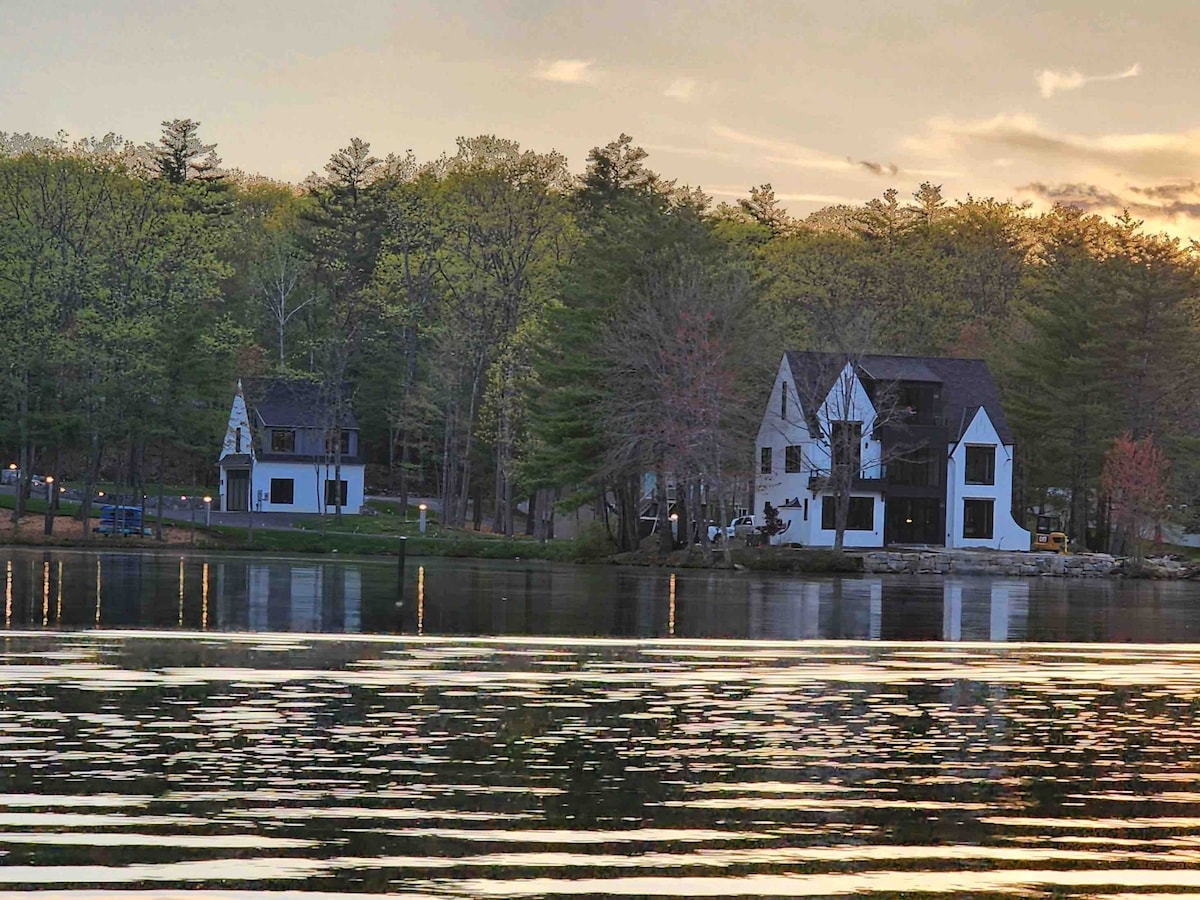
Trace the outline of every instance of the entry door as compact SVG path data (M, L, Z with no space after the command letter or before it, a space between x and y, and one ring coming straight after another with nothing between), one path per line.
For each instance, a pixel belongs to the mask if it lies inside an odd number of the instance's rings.
M231 512L248 511L249 507L249 491L250 485L249 470L228 470L226 474L226 509Z
M939 545L944 543L940 515L940 501L936 498L906 498L897 497L888 499L885 520L885 544L916 544Z

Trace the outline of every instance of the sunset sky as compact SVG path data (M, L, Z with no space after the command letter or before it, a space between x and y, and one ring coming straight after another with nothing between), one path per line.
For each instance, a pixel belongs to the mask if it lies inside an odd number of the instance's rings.
M1072 201L1109 213L1125 208L1159 228L1200 237L1200 45L1195 6L1185 2L842 2L448 2L196 2L0 0L0 131L81 137L113 131L138 142L156 138L163 118L197 118L227 165L298 182L356 135L380 154L411 149L423 160L453 150L458 135L493 133L538 150L559 149L580 172L588 150L625 132L650 151L653 169L726 201L744 195L751 185L769 181L795 215L835 202L863 202L894 186L906 197L924 179L943 185L946 195Z

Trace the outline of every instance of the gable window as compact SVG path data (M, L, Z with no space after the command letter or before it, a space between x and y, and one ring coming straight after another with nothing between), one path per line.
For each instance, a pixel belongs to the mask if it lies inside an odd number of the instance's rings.
M343 507L346 505L347 491L347 481L325 480L325 506Z
M773 464L771 447L762 447L760 453L760 473L766 475L772 474Z
M832 459L834 468L848 467L856 474L861 470L861 444L862 422L834 421L831 429Z
M847 531L873 531L875 502L873 497L857 497L851 496L849 500L849 505L846 528ZM821 528L825 530L836 530L836 497L827 494L822 501Z
M242 453L242 431L241 427L237 427L235 437L235 453Z
M965 472L965 480L966 484L987 485L995 485L995 447L991 445L968 445L966 449Z
M294 503L294 479L286 478L272 478L270 481L270 503L275 504L290 505Z
M782 382L780 416L786 420L788 412L788 407L787 382Z
M964 499L963 538L989 539L993 538L993 523L994 501L990 499Z
M785 473L800 473L802 469L803 454L801 445L790 445L785 448Z
M271 450L274 452L295 452L295 430L287 430L273 429L271 433Z

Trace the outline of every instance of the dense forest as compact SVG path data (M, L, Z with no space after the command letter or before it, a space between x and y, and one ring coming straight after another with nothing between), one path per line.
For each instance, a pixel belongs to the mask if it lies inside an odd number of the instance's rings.
M299 187L227 169L192 120L173 120L154 144L135 145L111 136L73 143L0 133L0 452L25 473L43 470L91 487L103 478L149 492L162 481L214 483L220 438L237 376L284 374L324 384L333 405L353 404L370 461L368 484L401 495L440 495L447 524L524 530L513 511L528 502L530 527L545 537L549 511L606 498L607 527L619 547L633 545L645 472L675 483L684 508L727 520L730 502L747 499L754 434L774 369L784 348L984 357L999 381L1018 446L1017 516L1046 503L1066 511L1074 538L1101 542L1109 507L1100 478L1106 454L1121 436L1153 437L1169 461L1174 509L1196 499L1200 426L1200 324L1196 249L1126 217L1113 221L1064 206L1043 213L1002 199L949 199L927 182L909 199L892 190L860 207L838 206L796 220L763 184L735 204L720 204L649 169L646 155L627 135L591 152L580 175L556 152L539 153L491 135L459 140L455 152L426 162L407 154L378 157L357 138Z

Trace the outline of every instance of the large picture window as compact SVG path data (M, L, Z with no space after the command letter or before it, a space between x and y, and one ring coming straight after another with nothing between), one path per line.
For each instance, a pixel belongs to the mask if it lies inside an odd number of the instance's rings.
M772 474L773 468L772 447L762 447L760 451L760 473L764 475L768 475Z
M270 481L270 503L275 504L290 505L294 503L294 480L289 478L272 478Z
M271 448L272 452L295 452L295 430L282 430L276 429L271 431Z
M325 506L342 507L346 506L347 490L347 481L326 480L325 485Z
M968 445L966 449L965 480L966 484L987 485L995 485L995 446L984 446Z
M963 538L989 539L993 538L993 523L994 501L990 499L965 499L964 503Z
M875 501L873 497L853 497L849 497L849 505L846 528L847 531L873 531ZM832 496L825 496L822 501L821 528L825 530L836 530L836 498Z
M802 450L802 445L790 445L785 448L785 473L800 473L802 470L803 455Z

